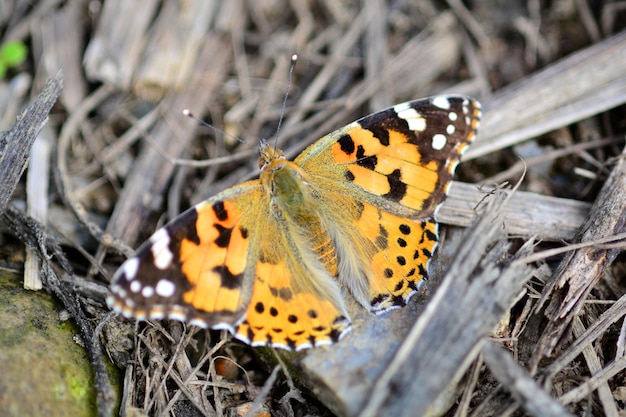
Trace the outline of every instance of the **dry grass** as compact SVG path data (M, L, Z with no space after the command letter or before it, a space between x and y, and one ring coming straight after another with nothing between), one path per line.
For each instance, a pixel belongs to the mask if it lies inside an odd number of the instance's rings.
M209 1L41 1L32 6L9 0L0 9L4 40L21 39L31 47L31 59L0 84L1 130L8 129L30 94L40 92L44 81L63 69L64 89L46 128L54 154L55 186L44 196L50 237L60 241L76 273L70 280L81 298L82 313L101 323L106 312L104 298L112 272L141 240L191 204L256 175L256 144L275 134L293 51L299 56L278 142L290 158L319 137L359 117L401 101L447 91L468 94L484 102L484 120L440 217L444 225L467 226L478 217L490 216L467 231L474 239L460 242L458 227L448 229L435 278L416 305L385 318L356 314L354 335L329 349L319 349L295 356L245 346L221 334L167 322L133 325L114 318L102 327L101 340L113 361L125 370L122 415L180 415L255 415L416 415L417 410L445 416L595 415L617 417L625 414L626 265L623 253L626 228L626 165L624 149L626 86L626 8L622 2L591 2L583 0L534 1L511 3L407 0L396 2L373 1L289 0L215 2ZM518 191L492 192L469 184L496 186L521 180ZM221 131L210 130L181 115L186 107ZM29 191L19 182L13 200L26 200ZM483 199L489 202L483 214L475 208ZM99 397L101 415L108 399ZM432 297L430 309L418 314Z

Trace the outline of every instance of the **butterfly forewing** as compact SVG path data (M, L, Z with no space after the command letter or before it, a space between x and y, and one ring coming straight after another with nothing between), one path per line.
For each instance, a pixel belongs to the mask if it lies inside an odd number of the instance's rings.
M480 116L480 105L472 99L461 96L439 96L403 103L363 118L327 136L307 149L295 161L316 176L332 175L336 182L341 175L342 181L355 187L364 193L361 198L367 198L400 214L407 214L400 206L412 209L412 216L420 218L430 217L445 197L452 175L462 153L475 136ZM331 164L344 169L340 172L319 165L328 159Z
M253 182L226 191L186 211L169 224L159 230L130 258L121 267L113 278L110 304L127 317L146 318L169 318L187 321L205 327L230 328L241 320L250 298L253 276L250 265L250 236L240 220L255 209L254 205L262 195L260 186Z

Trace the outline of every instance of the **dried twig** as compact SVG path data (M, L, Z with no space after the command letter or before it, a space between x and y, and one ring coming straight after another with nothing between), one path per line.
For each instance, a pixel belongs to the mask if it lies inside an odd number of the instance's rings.
M619 252L620 248L607 248L587 247L569 253L561 263L551 279L544 289L538 307L550 300L544 312L549 321L535 350L533 361L533 367L537 366L539 360L551 353L563 335L568 331L571 321L579 312L588 294L611 264ZM626 216L626 148L599 194L586 221L581 228L576 240L580 242L584 242L620 234L626 232L626 225L623 220Z

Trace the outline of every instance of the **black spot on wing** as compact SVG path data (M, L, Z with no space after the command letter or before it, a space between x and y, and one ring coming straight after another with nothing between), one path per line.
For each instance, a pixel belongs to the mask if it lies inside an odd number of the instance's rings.
M428 273L426 268L425 268L423 264L420 264L418 267L419 271L419 275L424 279L428 279Z
M392 295L392 305L394 306L401 307L406 305L406 301L402 296L398 295L394 295L393 297Z
M388 128L381 125L374 125L368 128L372 133L374 137L378 139L381 145L385 146L389 146L390 141L389 138L389 130Z
M215 240L216 245L221 248L225 248L229 245L232 233L232 229L226 228L219 224L215 224L213 227L218 231L218 236Z
M236 289L241 288L243 281L243 274L233 274L227 266L222 265L218 267L213 268L214 272L220 275L221 281L221 286L228 289ZM257 305L255 308L259 306Z
M399 226L399 230L402 234L407 235L408 235L411 233L411 229L409 225L405 224L403 224Z
M357 155L356 153L357 158L356 163L360 166L368 169L374 171L378 162L377 156L369 156L365 155L365 149L360 144L357 149Z
M393 201L399 202L406 196L407 192L407 184L403 182L401 173L401 169L396 169L391 173L387 175L389 186L390 191L383 196Z
M389 294L379 294L371 300L371 307L372 305L374 311L378 310L380 304L384 303L390 296Z
M252 341L253 340L255 335L254 332L249 323L246 319L244 322L242 322L240 326L237 327L237 331L241 325L244 325L247 327L247 332L246 330L247 335L246 336L248 341Z
M381 145L388 146L390 142L389 139L389 131L396 131L407 137L411 143L416 142L416 135L408 126L408 122L404 119L400 118L393 108L390 108L371 115L359 120L359 124L365 129L371 131L374 136L379 139Z
M330 338L333 343L337 342L341 336L342 332L335 328L331 328L329 335ZM347 318L343 316L339 316L333 323L333 325L335 325L340 323L347 322Z
M341 136L338 140L338 142L340 146L340 148L345 154L350 155L354 153L355 149L355 144L351 136L347 134Z
M223 221L227 220L228 218L228 213L225 209L223 201L217 201L212 207L212 208L218 220Z

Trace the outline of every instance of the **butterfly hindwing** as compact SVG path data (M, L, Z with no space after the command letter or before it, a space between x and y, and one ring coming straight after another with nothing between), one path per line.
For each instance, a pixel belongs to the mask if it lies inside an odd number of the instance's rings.
M301 271L313 276L314 271L303 267L292 268L284 261L270 261L265 259L258 263L253 294L244 321L236 328L236 336L254 346L266 345L297 350L336 342L349 327L349 320L341 301L336 302L314 290L296 290L292 284ZM339 297L339 289L335 282L330 281L330 276L324 273L323 278L336 292Z
M261 184L270 179L276 183L271 186L279 189L279 184L291 191L288 195L275 194L262 203L251 222L250 231L256 238L250 242L255 252L252 261L256 263L252 296L244 319L236 329L237 337L253 345L268 345L296 350L331 343L338 340L349 327L349 322L337 280L334 248L322 224L314 213L320 209L316 201L311 200L299 205L296 190L287 184L298 169L292 162L282 161L285 165L273 175L261 174ZM283 181L278 177L287 173L287 179Z
M400 217L366 203L363 216L354 222L355 229L359 232L359 241L371 241L372 252L369 258L370 267L367 274L369 285L368 302L365 306L370 308L373 312L380 313L393 308L404 306L410 297L415 294L419 287L428 276L428 265L438 243L437 234L437 224L431 219L416 220L406 217Z

